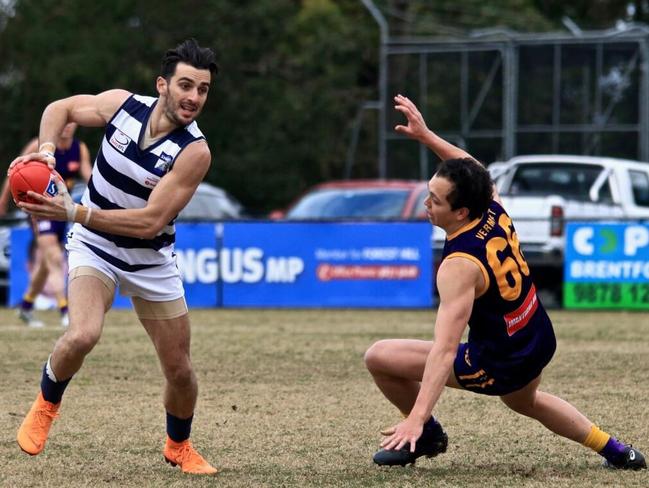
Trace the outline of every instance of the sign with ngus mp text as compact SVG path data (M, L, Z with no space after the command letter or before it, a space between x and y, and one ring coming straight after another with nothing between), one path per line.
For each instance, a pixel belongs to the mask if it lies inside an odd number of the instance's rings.
M423 222L294 223L288 222L243 221L219 223L181 223L176 226L175 257L189 307L375 307L386 308L431 307L433 303L433 267L430 224ZM32 237L29 228L12 230L10 306L18 305L27 286L29 275L28 243ZM113 305L118 308L130 306L130 300L118 294Z

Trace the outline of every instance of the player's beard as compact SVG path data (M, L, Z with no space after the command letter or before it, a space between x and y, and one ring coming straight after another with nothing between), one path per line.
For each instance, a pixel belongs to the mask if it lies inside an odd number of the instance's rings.
M197 109L193 117L187 122L179 117L177 114L177 111L181 110L181 102L176 102L170 97L168 97L165 106L165 114L170 121L174 124L180 127L184 127L192 123L196 118L199 113Z

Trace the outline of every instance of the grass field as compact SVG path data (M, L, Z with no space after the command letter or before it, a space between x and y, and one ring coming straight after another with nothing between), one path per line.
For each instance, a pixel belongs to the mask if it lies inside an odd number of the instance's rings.
M99 486L199 486L240 487L320 486L365 487L385 486L583 487L601 486L648 487L649 472L613 472L600 468L600 457L583 447L553 435L539 425L508 410L499 400L447 389L435 411L449 435L449 452L434 459L421 459L414 468L377 468L370 460L380 440L379 429L398 421L398 414L377 391L361 360L365 349L376 339L391 337L430 338L435 311L235 311L193 310L193 359L201 387L192 437L197 448L222 471L215 478L190 478L163 462L164 412L161 403L161 375L149 340L130 312L110 312L102 339L68 388L61 411L44 452L35 458L23 454L15 444L15 433L38 390L40 369L60 332L54 315L45 315L51 326L36 331L18 325L13 311L3 309L0 320L1 459L0 486L94 487ZM552 314L559 341L557 354L545 373L543 387L572 402L601 427L649 453L649 382L649 322L646 314L616 313L574 313L557 311Z

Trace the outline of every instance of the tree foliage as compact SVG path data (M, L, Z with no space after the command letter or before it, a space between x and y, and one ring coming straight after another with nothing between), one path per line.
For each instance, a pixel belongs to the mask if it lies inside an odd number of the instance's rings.
M310 185L323 180L342 177L354 119L362 102L377 98L379 32L376 24L359 0L189 0L177 2L114 0L105 3L80 0L18 0L0 3L0 134L0 154L5 166L37 131L41 112L50 101L77 93L95 93L115 87L152 95L162 53L187 37L194 37L203 45L216 47L221 68L199 123L213 151L213 165L207 180L228 189L248 207L259 212L281 207ZM622 17L630 21L627 6L635 2L603 1L504 0L499 2L442 0L376 0L376 4L389 21L391 35L415 36L422 35L462 36L470 29L502 27L525 31L554 29L564 15L602 25ZM364 176L375 176L376 149L373 117L367 117L356 156ZM95 153L102 133L94 128L79 131ZM646 15L645 2L636 1L635 15Z

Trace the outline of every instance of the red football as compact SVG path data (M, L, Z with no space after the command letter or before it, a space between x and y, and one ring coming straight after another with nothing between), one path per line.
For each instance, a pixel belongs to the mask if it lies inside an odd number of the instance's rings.
M47 164L37 161L27 161L15 165L9 172L9 183L12 195L15 203L21 202L34 203L39 203L28 197L26 192L31 191L48 196L55 196L58 192L56 185L56 179L61 177L54 171L50 170Z

